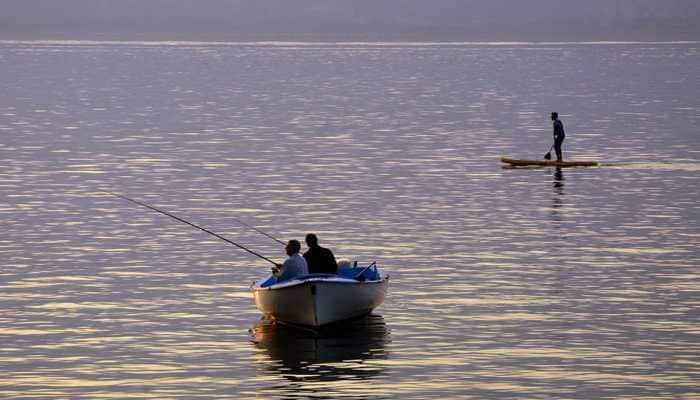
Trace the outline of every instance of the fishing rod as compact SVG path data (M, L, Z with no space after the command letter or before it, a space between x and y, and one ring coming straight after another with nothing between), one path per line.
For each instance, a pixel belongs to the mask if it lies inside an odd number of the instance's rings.
M235 218L231 218L238 223L251 229L269 238L281 244L286 246L287 243L283 242L283 241L276 238L259 229L240 220Z
M144 203L119 194L108 191L104 191L109 194L147 208L165 215L178 221L186 224L205 232L254 255L277 266L276 262L258 253L243 246L207 229L187 221L174 215Z

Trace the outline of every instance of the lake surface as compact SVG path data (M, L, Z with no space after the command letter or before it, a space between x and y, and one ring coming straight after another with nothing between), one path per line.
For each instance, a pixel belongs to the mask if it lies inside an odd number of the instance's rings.
M0 398L292 398L687 399L700 397L700 43L514 44L376 44L2 42L0 49ZM369 317L342 329L317 335L263 322L248 287L268 272L269 264L233 246L155 212L104 193L108 189L166 210L274 259L285 259L281 245L237 222L242 221L286 241L313 231L339 258L377 263L391 281L387 301ZM499 156L541 159L551 145L550 111L558 111L566 129L565 159L603 161L603 167L568 169L506 169L500 165Z

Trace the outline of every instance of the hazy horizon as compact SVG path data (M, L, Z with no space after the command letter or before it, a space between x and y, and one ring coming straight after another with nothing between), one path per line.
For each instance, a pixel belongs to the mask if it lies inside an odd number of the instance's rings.
M11 0L4 2L0 23L0 39L183 40L384 40L469 41L586 41L609 40L656 41L700 39L700 2L693 0L590 0L583 2L564 0L531 0L526 3L514 0L437 0L429 3L418 0L351 1L331 0L211 0L200 2L177 0L61 0Z

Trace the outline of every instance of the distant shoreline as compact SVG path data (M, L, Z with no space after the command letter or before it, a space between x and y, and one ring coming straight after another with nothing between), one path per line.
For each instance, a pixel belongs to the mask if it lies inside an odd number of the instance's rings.
M36 45L69 46L114 45L168 46L246 46L279 47L349 46L384 47L400 46L405 47L447 47L490 46L513 46L517 47L540 46L585 45L687 45L700 44L700 40L662 41L292 41L281 40L277 41L206 41L184 40L105 40L83 39L0 39L0 45Z

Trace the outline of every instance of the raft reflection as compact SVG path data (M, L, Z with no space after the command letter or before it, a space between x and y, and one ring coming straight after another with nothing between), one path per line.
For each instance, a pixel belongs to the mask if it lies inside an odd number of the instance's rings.
M372 314L363 318L316 332L272 323L266 319L261 320L253 329L254 337L253 342L256 347L264 350L272 362L264 362L263 370L277 373L294 382L305 381L323 381L364 379L381 374L382 370L378 363L367 363L368 360L386 359L385 344L389 342L389 333L382 316Z

